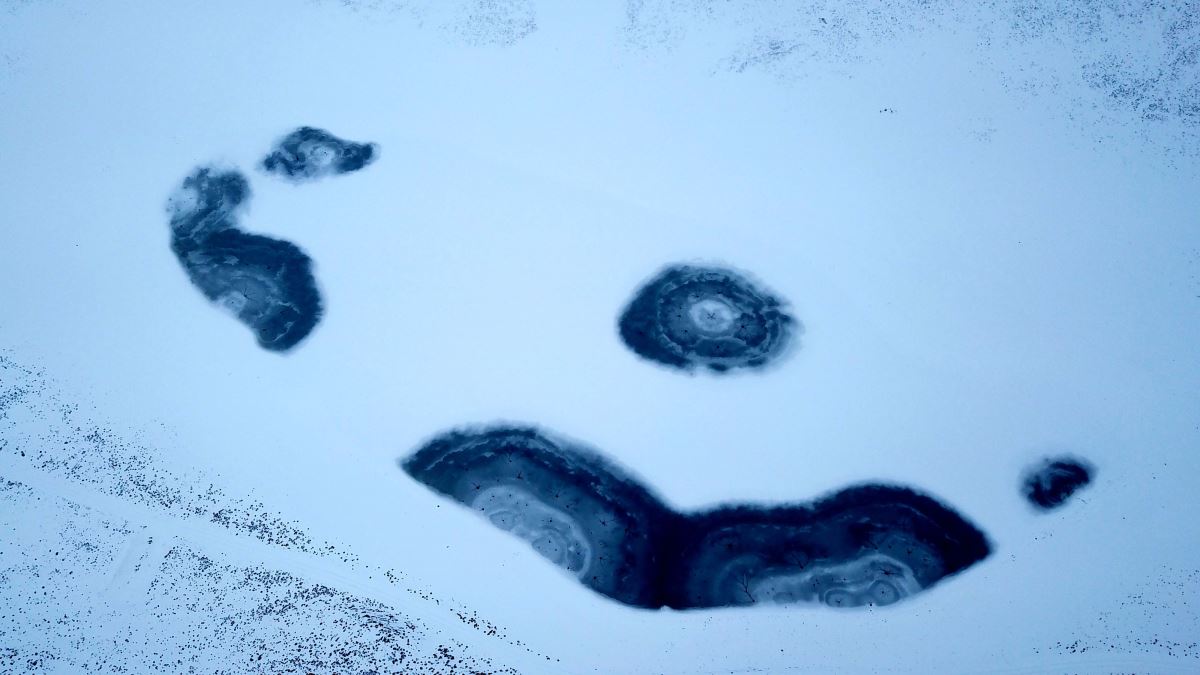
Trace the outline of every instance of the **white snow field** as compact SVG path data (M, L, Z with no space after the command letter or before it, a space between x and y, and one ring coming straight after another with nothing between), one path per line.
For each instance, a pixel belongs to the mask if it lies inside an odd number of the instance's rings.
M0 672L391 673L1200 673L1200 219L1200 5L1190 2L1047 0L838 2L722 0L343 0L10 0L0 3ZM404 474L397 461L446 429L499 422L532 424L590 444L677 509L804 502L866 480L908 485L937 497L987 534L990 556L894 606L839 609L809 604L684 610L630 608L592 591L511 536ZM262 349L229 307L254 306L257 286L209 303L172 253L167 200L203 165L243 172L251 190L237 221L244 231L294 243L310 256L325 312L309 336L284 354ZM780 361L760 370L687 374L638 357L618 337L616 319L636 289L666 264L717 263L745 271L787 300L805 330ZM279 138L304 125L379 147L379 158L359 171L296 184L255 168ZM1096 480L1056 511L1035 512L1017 485L1028 464L1055 452L1087 458Z

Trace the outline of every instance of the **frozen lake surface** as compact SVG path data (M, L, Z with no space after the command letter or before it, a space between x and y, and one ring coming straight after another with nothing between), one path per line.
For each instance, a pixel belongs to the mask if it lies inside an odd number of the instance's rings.
M1144 1L963 3L911 0L878 3L482 0L266 0L262 3L8 0L0 15L0 672L463 673L1195 672L1200 669L1200 528L1195 480L1200 474L1200 7Z

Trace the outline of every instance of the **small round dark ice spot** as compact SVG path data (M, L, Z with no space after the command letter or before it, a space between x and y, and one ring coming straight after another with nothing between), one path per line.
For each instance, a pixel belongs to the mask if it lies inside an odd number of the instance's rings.
M1090 483L1095 473L1095 468L1086 461L1069 457L1046 458L1040 463L1026 470L1022 482L1022 491L1026 498L1032 505L1041 510L1051 510L1061 506L1077 491Z

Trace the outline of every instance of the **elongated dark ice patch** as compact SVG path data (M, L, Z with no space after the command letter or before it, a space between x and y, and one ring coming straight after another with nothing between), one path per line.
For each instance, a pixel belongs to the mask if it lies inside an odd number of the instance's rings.
M479 512L497 526L529 542L540 554L579 578L580 582L602 594L631 606L658 607L656 577L658 544L662 539L668 510L642 486L586 448L528 427L498 427L450 432L431 440L401 464L411 477Z
M311 332L321 317L322 303L312 271L312 261L302 250L290 242L244 232L238 228L237 215L250 195L248 183L242 173L202 167L184 180L181 189L169 202L172 250L186 271L191 281L208 299L226 308L253 330L260 346L268 350L282 352L293 348Z
M900 486L864 485L844 489L814 503L764 508L750 505L725 507L690 516L675 548L667 596L675 607L713 607L762 603L814 602L841 608L889 605L921 591L985 558L991 549L984 535L963 518L931 497Z
M1063 505L1078 490L1089 484L1094 476L1095 470L1091 464L1083 460L1069 457L1048 458L1026 470L1022 480L1022 491L1027 500L1035 507L1041 510L1051 510Z
M690 371L702 366L714 372L724 372L734 368L761 368L779 356L793 339L800 326L787 312L783 302L757 286L741 274L725 268L676 265L666 268L640 288L618 320L620 337L630 349L644 358L669 366Z
M849 488L810 505L724 507L694 514L676 513L625 472L599 457L594 451L530 427L495 427L450 432L429 441L401 463L405 472L428 487L478 511L492 523L529 542L534 549L601 594L635 607L709 608L764 603L820 603L837 607L888 605L919 592L985 558L991 550L985 536L962 517L933 498L903 487L868 485Z
M350 173L361 169L374 161L379 155L378 145L373 143L361 143L343 140L324 130L306 126L297 129L278 141L275 147L261 162L261 168L268 173L273 173L295 182L312 181L326 176Z

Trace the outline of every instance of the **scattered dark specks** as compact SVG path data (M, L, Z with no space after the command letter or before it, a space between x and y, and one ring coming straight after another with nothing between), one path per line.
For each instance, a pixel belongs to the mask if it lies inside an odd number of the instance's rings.
M537 30L536 8L531 0L460 0L460 4L455 9L446 27L468 44L476 46L513 46Z
M626 346L644 358L688 372L701 366L718 374L734 369L760 369L777 359L803 328L788 312L784 302L756 285L741 273L725 268L709 266L673 265L663 270L639 289L618 320L619 333Z
M152 509L169 522L173 519L222 528L236 535L255 539L267 545L302 553L338 564L366 578L377 577L436 608L483 635L504 641L527 652L548 658L474 611L406 581L402 573L365 564L355 554L331 543L315 540L297 524L270 510L259 501L230 496L203 474L180 474L164 468L161 449L135 440L94 419L77 403L64 399L56 385L39 369L26 367L0 351L0 460L108 495L116 499ZM21 515L16 532L29 531L28 525L39 521L20 508L8 509L0 503L0 520L9 513ZM13 537L0 536L0 596L5 589L4 567L3 545ZM25 486L0 480L0 500L7 484L29 493ZM126 536L133 531L114 526ZM30 652L22 651L17 658L25 658ZM97 548L86 542L79 546ZM433 667L427 672L444 672ZM0 652L0 666L6 664ZM42 498L31 494L34 502Z
M86 414L77 404L64 400L54 383L43 374L0 354L0 435L25 457L24 465L54 477L86 485L102 493L181 518L192 518L214 523L237 534L254 538L268 544L352 563L357 557L326 542L315 541L296 524L269 510L260 502L228 495L203 475L179 475L162 467L155 448L132 440Z
M454 43L478 47L495 47L506 48L516 45L538 30L537 5L536 0L332 0L353 12L386 20L401 18L419 28L432 28Z
M683 0L627 0L623 34L628 45L641 50L673 49L692 36L706 36L717 30L732 48L716 61L715 72L766 73L786 83L845 72L850 75L872 64L891 60L916 37L935 34L973 43L955 57L971 61L1010 93L1067 121L1101 143L1123 126L1139 141L1172 154L1192 157L1200 152L1200 25L1194 3L1153 0L1078 0L965 3L942 0L888 0L870 3L769 3L741 0L690 2Z
M1096 473L1094 467L1084 460L1070 457L1048 458L1027 469L1022 479L1022 491L1027 500L1038 509L1046 511L1061 507L1077 491L1090 483Z
M1177 672L1194 672L1200 667L1200 645L1195 628L1200 622L1200 607L1194 600L1200 596L1200 569L1184 569L1163 567L1156 570L1151 569L1131 592L1113 603L1109 609L1100 613L1090 624L1079 626L1071 637L1058 640L1046 647L1034 649L1035 653L1049 651L1064 654L1108 654L1126 657L1136 655L1165 657L1186 665ZM1148 669L1137 672L1156 672ZM1173 668L1162 672L1176 672Z
M377 159L379 155L378 145L373 143L361 143L343 140L324 130L306 126L297 129L278 141L275 147L262 161L260 166L264 171L278 175L297 183L316 180L328 176L350 173L362 169Z
M729 57L723 62L731 72L742 73L755 68L784 62L795 53L803 49L804 43L792 40L770 39L761 39L753 42L736 54Z
M198 672L221 673L516 673L418 619L379 602L264 566L231 563L222 556L177 539L133 574L146 576L147 584L113 583L125 574L119 562L128 545L144 535L122 519L109 519L99 512L59 497L44 498L23 484L0 480L0 637L0 672Z
M692 514L672 511L635 479L585 447L531 427L499 426L446 432L423 445L400 464L407 473L430 488L474 510L497 526L528 542L538 552L596 592L633 607L711 608L764 603L818 603L841 608L889 605L925 589L985 558L991 552L987 537L965 519L933 498L899 486L865 485L845 489L813 503L770 507L747 505L719 508Z

